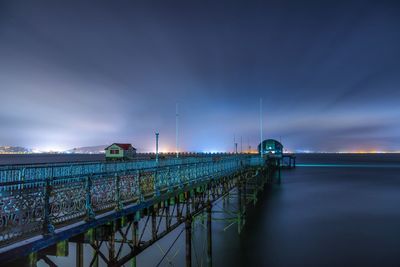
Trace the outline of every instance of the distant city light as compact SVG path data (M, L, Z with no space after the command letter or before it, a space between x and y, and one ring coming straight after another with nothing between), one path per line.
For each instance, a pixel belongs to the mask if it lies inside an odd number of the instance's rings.
M216 154L219 153L226 153L226 151L214 150L204 150L201 152L206 153Z

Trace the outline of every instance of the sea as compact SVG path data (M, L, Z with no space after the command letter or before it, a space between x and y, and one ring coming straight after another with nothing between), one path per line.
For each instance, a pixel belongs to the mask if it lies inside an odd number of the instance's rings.
M400 154L297 154L297 168L282 171L281 183L271 185L259 195L257 202L248 204L245 225L239 235L237 225L232 218L235 214L236 205L235 198L222 200L214 205L212 228L213 244L213 266L264 266L279 267L302 266L351 266L400 266ZM137 257L136 266L185 266L185 258L184 233L180 235L183 225L152 246ZM193 266L206 266L205 255L205 244L204 218L200 217L194 221ZM40 156L47 161L58 162L65 159L65 155L34 156L24 155L11 158L12 163L38 163ZM70 243L70 255L66 257L52 257L58 266L75 266L75 244ZM67 155L77 161L86 160L96 160L97 155ZM88 267L93 253L89 247L85 247L84 263ZM9 164L10 156L1 155L0 162ZM41 260L37 266L47 266ZM106 266L100 262L99 266Z

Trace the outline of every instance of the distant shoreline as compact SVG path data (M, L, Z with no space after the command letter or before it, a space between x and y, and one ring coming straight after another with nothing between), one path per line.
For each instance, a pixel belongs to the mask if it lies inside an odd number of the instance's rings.
M106 152L80 153L75 153L55 152L0 152L0 156L3 155L104 155L105 153ZM285 154L292 154L290 153L299 154L355 154L359 155L366 154L366 155L371 154L400 154L400 151L388 152L384 151L380 151L378 152L285 152ZM160 152L160 154L173 154L176 152ZM226 153L231 153L229 152L210 152L211 154ZM142 154L151 154L155 152L146 152L144 153L139 153ZM197 152L179 152L182 153L195 153ZM208 154L210 153L204 152L199 152L198 153L203 153Z

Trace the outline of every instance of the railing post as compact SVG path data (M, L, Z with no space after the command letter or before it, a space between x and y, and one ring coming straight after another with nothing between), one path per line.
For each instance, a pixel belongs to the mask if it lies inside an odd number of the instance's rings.
M160 195L159 184L158 169L158 167L156 167L154 175L154 192L155 196L159 196Z
M91 192L92 184L92 177L88 175L86 178L86 186L85 184L86 192L86 199L85 203L86 211L86 216L85 220L88 221L94 220L95 216L92 206Z
M198 174L198 170L197 163L195 163L194 166L195 170L194 171L195 176L194 174L194 180L197 181L199 175Z
M122 210L122 203L120 193L120 176L117 174L116 173L114 177L115 189L115 206L116 204L115 210L118 211Z
M46 180L45 184L44 197L44 212L43 231L43 235L48 236L54 234L55 226L52 224L51 215L50 198L52 193L52 178L47 177Z
M188 165L187 167L188 179L188 185L191 185L192 183L193 174L193 170L192 165Z
M141 183L140 170L137 170L137 176L138 192L138 198L139 202L142 202L144 199L142 187Z
M166 172L166 177L168 192L172 192L173 190L173 188L174 180L172 179L170 167L167 167Z
M182 181L182 174L181 165L178 165L177 169L178 168L177 172L179 181L179 187L182 188L183 188L184 183Z
M23 168L20 172L19 187L18 185L19 189L23 189L24 188L25 176L25 168Z

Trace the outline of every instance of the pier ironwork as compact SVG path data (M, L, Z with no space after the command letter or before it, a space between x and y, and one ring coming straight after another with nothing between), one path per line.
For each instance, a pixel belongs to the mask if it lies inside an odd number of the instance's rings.
M108 266L121 266L130 262L132 266L136 266L136 256L144 250L184 223L186 246L186 265L191 267L192 261L191 251L192 223L196 215L207 213L207 265L212 266L211 217L213 203L234 191L238 202L238 210L231 220L230 225L237 223L239 234L245 222L246 205L251 202L255 203L258 194L265 185L275 180L280 183L280 168L282 160L251 154L219 154L152 160L140 160L124 162L102 162L0 166L0 262L16 261L16 256L24 265L35 266L38 260L43 260L50 266L55 266L49 255L65 256L68 252L68 242L76 243L76 265L82 267L84 250L82 244L89 244L94 252L91 257L90 266L97 266L100 261ZM106 256L103 251L108 251Z

